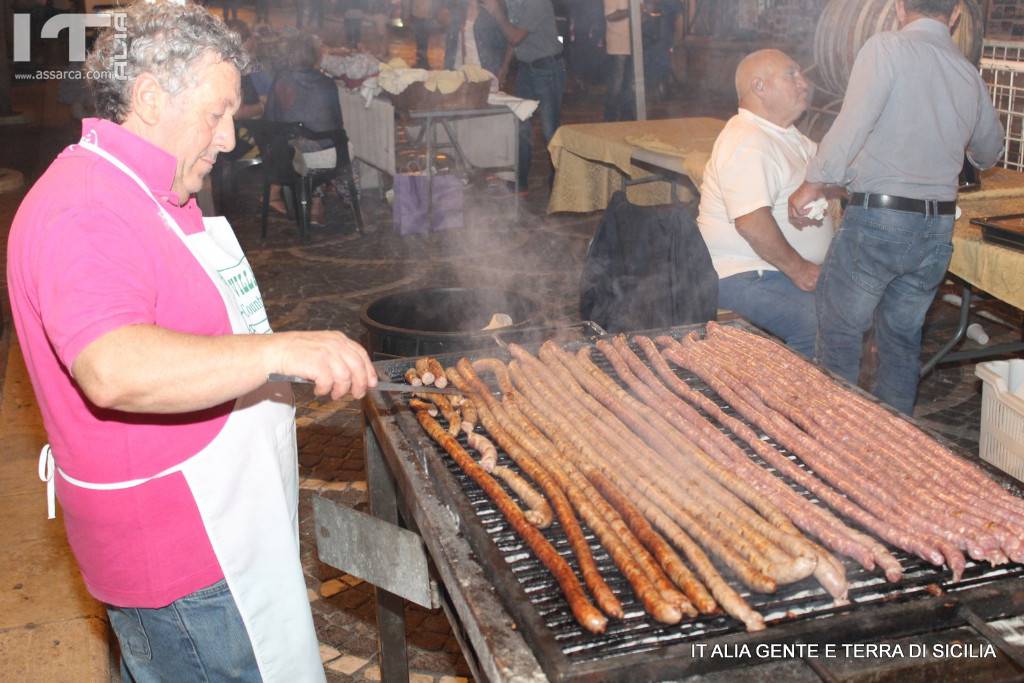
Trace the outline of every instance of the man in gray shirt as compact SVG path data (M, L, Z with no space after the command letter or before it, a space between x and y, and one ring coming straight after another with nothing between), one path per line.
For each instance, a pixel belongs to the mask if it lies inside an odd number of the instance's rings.
M911 414L917 393L922 322L949 264L958 180L965 156L980 169L990 168L999 158L1004 134L978 71L960 53L949 34L960 13L959 0L897 0L896 9L901 31L876 34L864 44L854 64L842 109L808 167L804 182L789 199L789 213L795 224L807 224L808 205L823 194L826 186L846 186L852 194L843 221L821 270L816 297L819 322L816 353L821 364L854 383L859 373L863 334L874 322L879 358L875 395L904 413Z
M560 107L565 88L566 73L551 0L507 0L508 10L507 15L499 0L481 0L482 7L495 18L518 59L515 96L540 101L534 118L520 124L518 191L526 191L531 157L532 120L539 117L545 143L549 143L560 123Z

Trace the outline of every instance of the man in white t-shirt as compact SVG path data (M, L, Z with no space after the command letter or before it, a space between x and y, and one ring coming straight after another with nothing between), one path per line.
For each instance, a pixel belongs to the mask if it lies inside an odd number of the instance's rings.
M605 45L608 56L608 67L604 115L604 121L616 121L635 119L633 89L629 8L629 0L603 0L605 19Z
M814 295L820 269L834 232L828 216L819 224L800 229L789 222L787 201L791 193L801 184L808 161L815 155L816 144L792 126L810 104L810 89L796 62L779 50L762 50L745 57L736 70L736 87L739 100L739 113L731 118L718 137L705 170L701 193L698 223L719 277L719 307L731 309L765 330L783 339L792 349L811 358L817 329Z

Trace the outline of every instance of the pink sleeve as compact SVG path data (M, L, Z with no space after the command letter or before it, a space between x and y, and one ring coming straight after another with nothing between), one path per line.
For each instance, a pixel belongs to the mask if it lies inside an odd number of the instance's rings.
M81 209L61 213L47 226L33 270L38 283L39 303L43 325L49 340L64 366L69 369L83 348L104 334L126 325L152 323L155 319L155 279L151 266L153 257L143 246L142 236L113 213L100 209Z

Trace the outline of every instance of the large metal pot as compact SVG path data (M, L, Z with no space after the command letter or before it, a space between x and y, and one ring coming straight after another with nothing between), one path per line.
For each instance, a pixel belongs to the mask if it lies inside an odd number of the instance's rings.
M382 297L364 306L360 314L361 321L367 331L367 347L374 359L428 355L482 348L493 344L494 330L484 331L493 314L505 314L512 318L513 325L503 330L516 330L538 323L542 306L534 300L516 292L495 289L443 288L427 288L404 291Z

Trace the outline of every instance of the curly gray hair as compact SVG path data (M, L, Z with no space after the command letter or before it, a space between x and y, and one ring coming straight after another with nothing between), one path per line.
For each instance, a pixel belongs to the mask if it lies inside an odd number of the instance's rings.
M115 11L124 12L124 22L115 16L114 24L100 35L86 61L86 74L96 74L88 79L98 116L120 123L124 121L130 110L131 91L138 76L144 73L151 73L168 93L177 94L193 83L190 76L193 65L208 53L213 53L236 66L242 74L250 68L250 58L243 49L238 35L226 27L224 23L201 6L190 3L179 4L166 0L137 0L131 4Z

